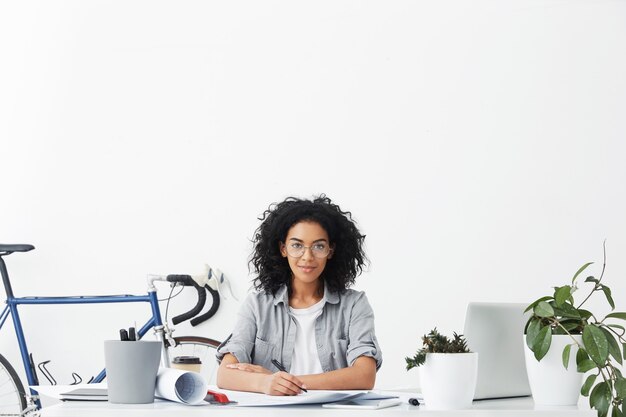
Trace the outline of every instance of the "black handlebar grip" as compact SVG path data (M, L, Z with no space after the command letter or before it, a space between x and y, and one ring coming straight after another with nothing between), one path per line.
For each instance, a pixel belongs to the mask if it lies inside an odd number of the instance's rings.
M206 302L206 294L203 288L196 283L191 276L187 275L173 275L175 274L166 276L167 281L172 282L179 282L186 286L192 286L196 288L198 295L198 299L196 305L192 309L185 313L179 315L172 318L172 321L174 325L178 324L195 316L200 313L204 306Z
M168 282L181 283L185 286L192 286L199 287L197 283L193 280L193 278L189 275L169 274L166 278Z
M217 311L220 305L220 297L218 292L207 285L204 287L211 293L212 297L212 305L210 309L205 313L191 320L190 323L193 327L211 318Z
M196 285L196 289L198 293L198 300L196 305L192 309L185 313L179 315L172 318L172 321L174 325L178 324L195 316L201 311L205 304L206 300L206 293L203 288Z

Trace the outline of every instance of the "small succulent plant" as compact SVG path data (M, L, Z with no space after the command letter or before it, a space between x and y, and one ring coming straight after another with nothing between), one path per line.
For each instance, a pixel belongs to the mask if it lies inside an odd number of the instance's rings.
M470 352L467 346L467 342L463 336L453 332L453 338L451 339L439 333L437 329L435 328L428 333L429 334L423 336L422 339L424 347L417 351L414 357L407 357L405 358L407 365L406 367L407 371L415 367L418 367L425 363L427 353L468 353Z

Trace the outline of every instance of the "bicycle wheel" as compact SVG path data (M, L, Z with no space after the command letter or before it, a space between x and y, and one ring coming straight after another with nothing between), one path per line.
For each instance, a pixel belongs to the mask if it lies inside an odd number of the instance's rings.
M24 387L16 372L7 359L0 355L0 415L14 415L19 416L26 407L26 399Z
M176 356L196 356L202 361L201 373L211 385L215 383L215 375L217 367L217 361L215 357L217 347L221 344L218 341L208 338L196 336L182 336L174 338L176 345L168 347L168 351L170 364Z

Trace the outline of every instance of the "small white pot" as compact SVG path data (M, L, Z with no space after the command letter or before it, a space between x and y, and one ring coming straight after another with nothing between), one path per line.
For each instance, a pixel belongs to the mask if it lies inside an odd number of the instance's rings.
M578 402L584 374L577 372L576 355L578 349L576 345L571 347L569 362L567 370L563 365L562 354L566 345L573 343L572 338L568 335L553 335L550 347L547 354L541 361L537 361L534 354L526 344L526 334L523 339L525 352L526 367L530 386L534 401L536 405L559 406L576 405ZM582 344L582 335L573 335L577 342Z
M418 368L425 405L426 409L437 409L446 410L467 408L471 407L475 391L477 374L478 353L428 353L424 364Z

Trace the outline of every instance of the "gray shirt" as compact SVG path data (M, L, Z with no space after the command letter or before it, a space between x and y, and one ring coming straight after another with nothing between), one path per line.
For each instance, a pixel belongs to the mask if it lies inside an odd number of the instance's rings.
M262 366L272 371L276 370L270 361L277 358L288 371L291 365L297 327L297 321L290 312L287 287L283 285L274 296L264 292L250 294L241 307L235 329L229 338L220 345L217 351L217 358L220 362L226 353L232 353L240 363L250 363ZM324 298L325 303L322 312L315 322L315 339L322 369L326 372L350 366L360 355L375 358L377 371L382 363L382 355L374 332L374 314L364 292L349 289L340 294L331 292L325 287Z

